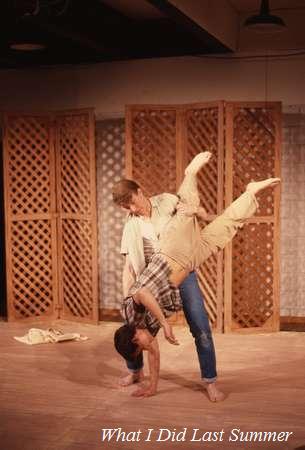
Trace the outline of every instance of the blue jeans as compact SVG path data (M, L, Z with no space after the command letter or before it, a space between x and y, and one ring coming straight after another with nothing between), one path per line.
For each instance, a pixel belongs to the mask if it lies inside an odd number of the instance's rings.
M206 310L204 306L204 299L198 283L197 277L195 272L191 272L179 287L183 309L189 328L194 338L201 372L201 377L207 382L214 382L217 376L216 367L216 361L215 350L209 322ZM140 353L138 357L135 361L126 361L128 369L133 372L138 372L143 366L143 353Z

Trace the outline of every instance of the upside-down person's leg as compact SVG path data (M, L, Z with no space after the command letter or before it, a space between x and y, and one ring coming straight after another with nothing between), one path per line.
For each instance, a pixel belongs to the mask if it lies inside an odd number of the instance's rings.
M222 249L233 239L239 228L241 228L247 219L254 215L258 206L255 195L260 191L269 187L273 187L279 184L280 180L279 178L270 178L262 181L249 183L245 192L232 203L222 214L201 230L201 240L195 252L194 257L196 260L197 266L202 263L213 253L220 249Z
M186 168L184 178L178 190L178 194L182 202L190 204L195 206L199 206L200 202L197 185L197 174L204 165L208 163L211 158L212 154L207 151L206 152L202 152L196 155Z

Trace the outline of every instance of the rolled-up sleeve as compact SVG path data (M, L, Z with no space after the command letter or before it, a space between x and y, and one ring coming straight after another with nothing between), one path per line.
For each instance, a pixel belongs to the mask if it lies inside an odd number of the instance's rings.
M130 236L128 223L126 223L123 229L122 237L121 242L121 246L120 253L124 255L125 255L129 254Z

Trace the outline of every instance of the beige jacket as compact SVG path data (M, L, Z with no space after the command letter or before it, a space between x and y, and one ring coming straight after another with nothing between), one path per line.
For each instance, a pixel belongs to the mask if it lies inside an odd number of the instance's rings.
M145 267L144 251L143 246L143 238L152 240L156 252L159 248L159 240L168 222L174 213L178 201L178 197L172 194L164 193L150 198L152 209L152 214L150 220L147 220L133 214L129 214L123 230L121 245L121 254L128 255L137 279Z

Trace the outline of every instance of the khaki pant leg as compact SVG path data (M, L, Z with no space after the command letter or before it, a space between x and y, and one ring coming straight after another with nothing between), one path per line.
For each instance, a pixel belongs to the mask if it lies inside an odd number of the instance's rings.
M182 202L190 204L195 206L199 206L200 205L200 201L197 184L197 176L193 174L186 174L180 186L178 191L178 195L180 198Z
M253 216L257 208L257 202L255 196L247 191L233 202L222 214L201 230L200 242L194 256L195 260L194 261L196 267L203 263L210 255L225 247L233 238L237 232L244 224L245 220Z

